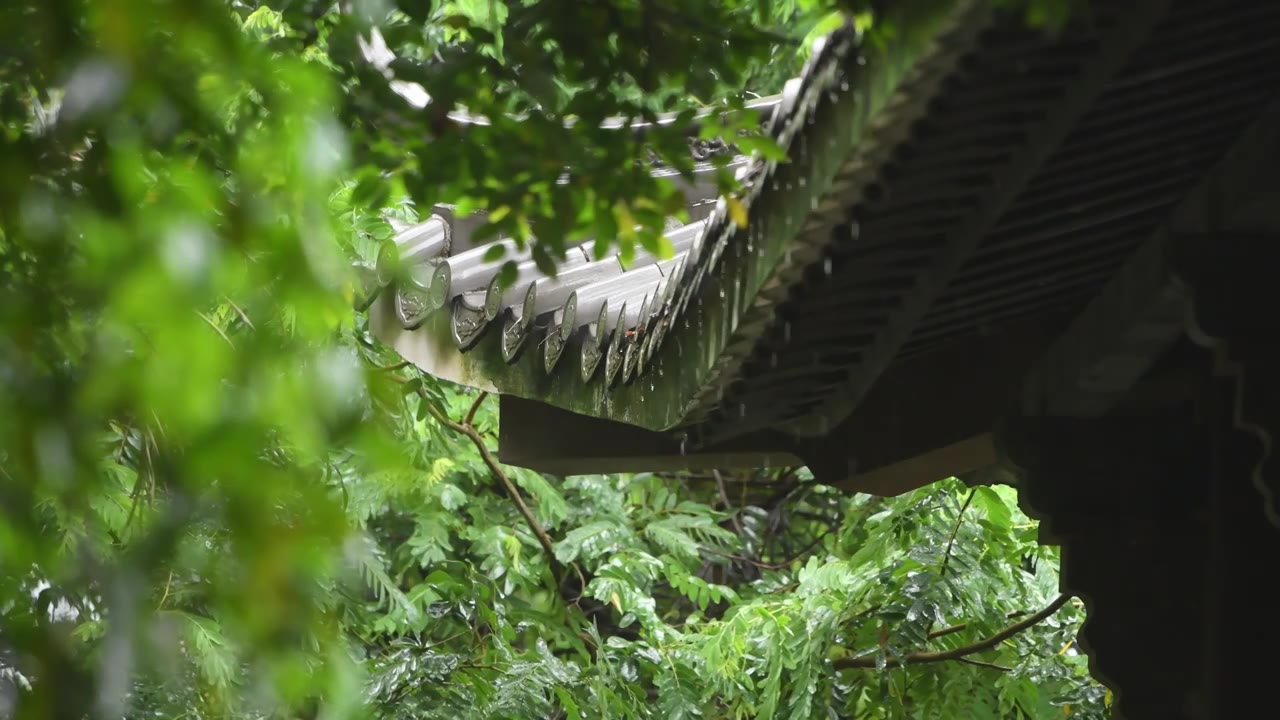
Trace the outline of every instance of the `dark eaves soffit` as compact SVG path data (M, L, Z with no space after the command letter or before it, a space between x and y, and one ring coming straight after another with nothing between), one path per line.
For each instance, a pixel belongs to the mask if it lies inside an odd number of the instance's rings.
M863 48L850 25L821 40L801 76L791 81L767 118L766 131L787 153L786 163L755 156L735 158L750 222L743 228L734 222L723 199L693 204L694 222L667 232L677 251L669 260L643 255L625 270L616 257L593 260L585 248L573 248L555 279L540 275L526 250L511 245L501 261L484 261L487 246L456 252L453 231L458 222L445 209L396 236L400 271L395 277L371 271L378 292L370 294L371 331L427 373L482 389L536 400L577 413L664 431L697 421L719 405L726 385L736 377L762 335L773 326L777 307L806 273L830 263L827 251L834 234L848 224L848 208L877 184L878 174L914 122L922 117L944 78L990 21L989 2L937 2L901 3L887 19L897 31L882 46ZM519 265L515 284L505 290L496 283L500 266L514 257Z
M1000 17L959 63L891 163L881 169L882 185L875 197L853 201L849 231L832 239L832 264L793 290L768 336L761 339L714 411L697 423L688 446L695 448L762 428L781 428L796 436L820 436L849 429L844 425L899 367L929 362L954 346L986 347L969 362L984 367L1007 351L998 340L1010 328L1038 326L1056 333L1093 296L1276 94L1280 51L1280 4L1235 0L1119 0L1094 7L1090 15L1058 34L1037 33L1012 16ZM973 376L963 362L934 370L962 384ZM904 405L922 401L907 392L896 400ZM1013 393L1012 374L1008 386L991 392ZM1213 22L1203 21L1211 6Z

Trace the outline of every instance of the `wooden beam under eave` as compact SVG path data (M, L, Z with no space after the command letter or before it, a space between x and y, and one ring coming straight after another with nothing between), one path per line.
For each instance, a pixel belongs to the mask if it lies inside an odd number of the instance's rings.
M950 477L961 476L988 468L997 464L998 458L991 433L984 433L949 445L871 470L857 473L836 485L842 489L882 496L896 496Z
M805 464L793 451L790 438L779 433L755 433L702 449L683 446L678 434L654 432L632 425L574 413L551 405L504 394L500 399L499 461L509 464L559 476L591 474L692 471L776 467L797 467Z
M798 450L819 482L854 491L886 495L900 494L942 479L976 471L995 464L996 456L990 445L990 433L1016 396L1022 378L1068 321L1074 308L1064 307L1007 323L984 334L976 334L933 351L901 362L884 373L858 410L824 437L797 440Z
M731 438L704 449L682 448L678 434L653 432L628 424L594 418L535 401L507 395L501 397L499 459L506 463L556 475L808 466L819 482L851 491L895 496L951 476L983 470L996 464L996 454L989 437L997 418L1006 412L1021 379L1070 317L1071 312L1046 312L972 337L902 363L885 374L859 411L823 438L798 439L777 430L765 430Z

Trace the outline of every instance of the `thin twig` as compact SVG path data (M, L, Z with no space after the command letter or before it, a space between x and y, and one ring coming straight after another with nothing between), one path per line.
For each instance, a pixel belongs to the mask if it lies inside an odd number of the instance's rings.
M968 664L991 669L1007 672L1011 672L1013 668L983 661L963 657L961 658L957 658L957 661Z
M169 571L164 590L164 591L160 600L157 605L157 610L162 610L169 595L173 578L173 571Z
M885 658L885 667L896 667L906 664L920 664L962 659L969 655L993 648L1009 638L1043 621L1054 614L1068 602L1071 596L1062 593L1045 608L1019 621L984 639L969 645L942 651L927 651L912 653L900 659L896 657ZM836 670L853 669L869 669L878 667L877 657L843 657L834 663Z
M930 632L928 637L932 639L964 631L969 628L969 623L962 623L956 625ZM1027 611L1015 611L1007 614L1006 617L1011 620L1028 615Z
M488 396L488 391L481 391L472 404L463 422L465 426L474 428L474 418L480 406Z
M385 366L375 365L375 368L382 371L393 371L407 367L412 364L406 360L402 360L402 361Z
M199 316L212 328L233 348L235 347L234 343L224 331L224 330L217 325L214 320L204 313L198 311L195 313Z
M972 488L968 494L958 514L950 535L939 573L940 578L945 576L954 543L965 513L973 498L977 488Z
M517 488L491 454L482 435L470 425L453 421L433 406L423 392L419 391L420 400L425 403L429 413L448 428L469 438L475 446L492 475L500 481L542 547L553 566L556 562L553 544L550 538L540 525Z
M244 323L251 329L256 329L254 325L247 315L244 310L228 297L224 296L224 299L237 314Z
M730 512L730 519L738 535L741 536L745 533L737 512L732 507L722 475L719 470L713 470L712 472L717 484L718 491L726 512Z

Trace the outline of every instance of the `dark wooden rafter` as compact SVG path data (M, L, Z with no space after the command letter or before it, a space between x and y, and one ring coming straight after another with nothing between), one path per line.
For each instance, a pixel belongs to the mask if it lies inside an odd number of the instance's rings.
M1145 85L1133 82L1196 52L1225 39L1200 37L1204 5L1192 0L1177 0L1033 175L893 354L890 365L940 350L948 344L989 334L989 329L1019 318L1080 308L1152 231L1264 106L1280 76L1272 67L1280 52L1276 11L1237 1L1219 5L1210 32L1230 32L1265 54L1261 59L1232 54L1188 72L1162 73ZM1010 23L980 37L975 51L956 66L954 78L886 168L880 200L858 204L859 235L833 234L827 256L779 307L778 327L759 341L740 375L726 391L710 439L775 425L790 417L802 417L819 436L839 423L844 415L820 410L847 382L848 369L864 362L877 333L902 312L919 273L927 270L950 229L961 225L985 196L1000 189L994 179L1044 116L1080 77L1068 71L1103 47L1086 28L1049 40ZM973 138L990 136L987 149L972 150Z
M896 363L866 397L862 409L831 428L824 437L798 440L797 445L818 481L874 494L895 495L944 477L982 469L996 462L989 435L995 421L1014 399L1015 386L1009 382L1034 362L1063 319L1044 316L1005 324L984 336L963 340L932 354ZM940 413L935 402L921 402L922 398L947 398L948 410ZM993 344L1003 348L999 355L986 352ZM962 372L966 382L956 383L955 372Z
M1265 229L1240 214L1245 204L1256 204L1280 159L1280 135L1275 129L1280 121L1280 104L1269 107L1215 168L1183 200L1167 222L1128 261L1050 349L1025 382L1022 412L1039 415L1100 416L1109 410L1185 330L1190 287L1182 276L1196 265L1186 259L1194 246L1223 248L1237 242L1239 233Z
M789 293L813 268L826 266L833 237L850 233L848 204L880 192L881 169L892 160L894 150L906 139L913 124L927 114L928 108L953 66L990 22L991 10L985 2L959 2L933 37L919 31L927 40L909 63L900 58L875 58L883 66L903 65L878 115L868 118L865 97L873 91L817 94L807 121L809 128L798 128L788 164L778 168L775 178L765 178L759 189L771 191L753 206L748 238L773 238L767 251L764 240L747 240L745 248L763 259L747 263L746 271L770 266L768 276L720 279L742 296L738 303L744 308L721 352L689 405L683 424L698 426L692 429L694 445L716 442L706 421L715 415L743 417L742 403L726 395L726 387L737 378L766 333L778 331L778 309L787 299ZM868 81L857 72L861 64L874 62L859 54L850 57L849 84ZM888 19L895 27L914 30L908 16ZM807 198L810 207L799 205Z
M1280 367L1280 322L1272 309L1280 305L1272 277L1280 262L1280 220L1273 209L1280 205L1280 182L1274 169L1280 165L1280 102L1270 105L1220 162L1181 202L1164 225L1138 250L1050 348L1025 379L1017 412L1032 416L1101 417L1114 409L1180 337L1185 335L1219 354L1219 373L1238 377L1240 391L1238 424L1251 429L1270 447L1274 432L1280 432L1280 417L1267 417L1265 408L1280 406L1267 400L1278 389L1267 387L1271 367ZM1271 462L1259 466L1256 483L1267 499L1269 516L1280 525L1280 482Z
M1041 123L1026 129L1021 147L1010 155L1002 168L992 174L994 191L982 197L980 206L947 233L944 241L920 261L911 290L905 294L901 308L888 314L869 345L848 374L847 382L834 388L808 418L797 418L789 428L800 434L822 434L821 418L842 417L858 404L890 362L935 301L1020 191L1071 130L1075 123L1105 88L1108 81L1117 73L1163 15L1169 3L1158 0L1150 0L1121 8L1118 3L1108 9L1118 14L1116 21L1097 35L1097 49L1085 56L1064 96L1045 112Z
M1210 23L1203 0L1174 0L1166 17L1143 45L1009 209L901 349L900 357L926 352L979 329L992 319L1026 314L1039 304L1060 303L1075 306L1103 285L1109 256L1116 258L1113 268L1164 222L1185 194L1206 174L1274 96L1280 81L1280 6L1236 0L1213 3ZM1222 53L1221 48L1238 44L1256 49L1254 54ZM1214 57L1212 64L1194 63L1192 59Z
M919 302L939 261L955 243L948 230L975 226L974 216L989 222L1016 187L1008 170L1027 154L1027 143L1037 139L1038 119L1056 116L1057 99L1072 96L1072 87L1092 79L1081 68L1106 50L1093 35L1077 30L1061 40L1050 40L1004 15L989 29L979 33L970 52L948 62L941 91L932 94L927 116L917 123L899 129L901 140L879 143L893 152L880 166L876 190L852 202L852 217L827 238L828 255L809 265L807 276L777 308L779 316L770 334L756 343L751 360L722 394L720 406L709 418L701 436L710 441L793 419L788 431L817 437L829 432L853 407L832 401L849 388L849 378L875 358L875 348L884 349L877 363L888 364L904 347L882 343L886 332L911 337L916 325L908 321L926 305ZM990 146L980 165L939 164L939 158L978 143ZM964 182L944 175L962 165L973 178ZM962 241L976 244L983 234L979 228ZM796 381L779 383L787 373ZM927 188L916 187L924 180L933 183ZM972 210L994 208L990 214Z

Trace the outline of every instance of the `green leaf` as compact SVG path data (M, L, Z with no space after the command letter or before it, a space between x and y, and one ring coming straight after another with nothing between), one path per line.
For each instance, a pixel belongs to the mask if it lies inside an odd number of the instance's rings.
M983 511L988 521L994 525L997 530L1006 530L1012 526L1012 510L994 489L984 486L979 486L974 489L974 504Z
M762 136L752 136L748 135L736 139L735 143L746 153L757 153L766 160L777 161L781 162L787 160L787 154L773 139Z
M465 493L454 485L449 483L445 483L440 486L440 498L442 506L447 510L455 510L465 505L467 501L467 497Z
M647 525L643 531L646 538L664 551L683 559L690 560L696 559L700 553L697 542L682 530L679 524L671 522L668 518Z
M516 281L518 274L518 267L516 262L512 260L508 260L502 265L498 275L498 285L502 288L510 288Z
M385 180L380 177L369 176L361 179L355 187L352 193L352 203L363 208L376 209L384 207L389 197L390 190Z
M495 243L488 247L483 255L483 260L486 262L493 262L505 256L507 249L506 243Z
M554 687L553 690L568 720L581 720L583 717L578 705L571 694L564 688L560 687Z

